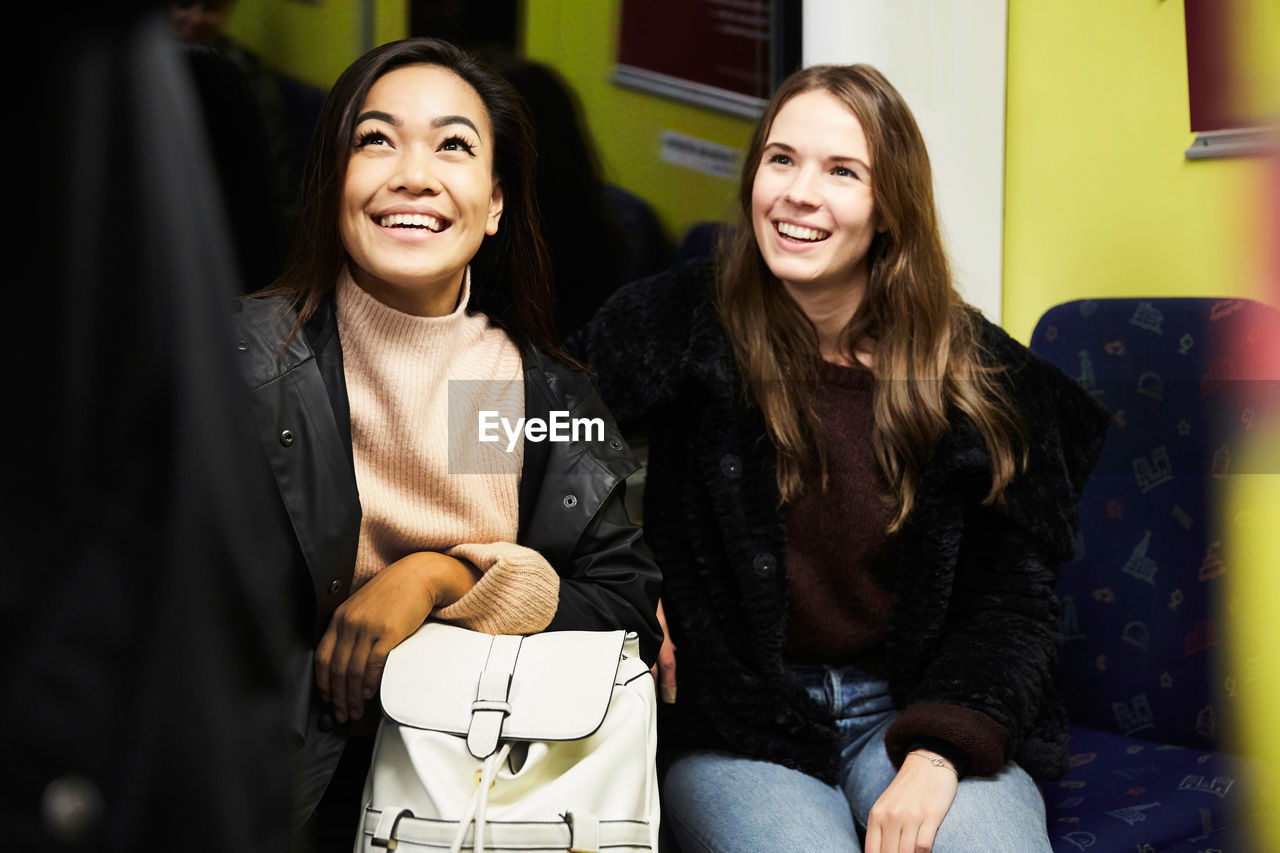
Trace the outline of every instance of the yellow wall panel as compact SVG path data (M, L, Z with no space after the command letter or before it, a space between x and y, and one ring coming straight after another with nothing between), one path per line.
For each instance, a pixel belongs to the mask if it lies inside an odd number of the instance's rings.
M614 86L609 80L615 60L620 13L619 0L525 0L523 42L527 57L553 66L578 93L592 137L598 146L606 179L644 198L655 208L670 238L678 240L695 221L732 219L736 182L659 161L660 132L667 129L736 148L744 148L755 123Z
M291 0L238 0L227 23L230 35L257 53L268 67L296 79L327 90L346 67L363 53L363 3L358 0L323 0L315 4ZM374 43L378 44L404 37L407 32L408 0L376 0L374 7Z
M1180 2L1116 3L1109 0L1011 0L1009 17L1004 264L1004 324L1016 338L1026 340L1044 309L1073 298L1108 296L1263 296L1260 246L1264 236L1257 189L1264 165L1257 159L1187 161L1183 153L1194 137L1189 128L1183 7ZM1280 52L1280 29L1268 35L1273 53Z

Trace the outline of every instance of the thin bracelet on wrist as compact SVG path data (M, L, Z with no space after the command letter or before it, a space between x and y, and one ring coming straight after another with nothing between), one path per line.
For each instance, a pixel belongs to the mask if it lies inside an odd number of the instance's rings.
M929 755L923 752L917 751L913 751L906 754L909 755L914 755L927 761L937 767L944 767L951 770L958 777L958 772L952 764L939 756Z

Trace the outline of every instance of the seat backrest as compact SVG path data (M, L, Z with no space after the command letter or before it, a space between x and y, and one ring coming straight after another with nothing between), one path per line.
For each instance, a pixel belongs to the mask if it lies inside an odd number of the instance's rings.
M1231 567L1225 539L1231 525L1216 512L1215 493L1233 471L1233 447L1260 407L1275 405L1275 383L1255 382L1243 350L1280 333L1280 312L1250 300L1126 299L1080 300L1053 307L1040 319L1030 347L1073 377L1113 414L1105 451L1082 499L1077 559L1064 567L1058 591L1063 611L1063 645L1058 684L1073 723L1172 744L1199 747L1216 746L1218 722L1231 713L1240 678L1224 648L1223 620L1231 617L1222 579Z
M726 223L706 221L697 223L690 227L677 250L675 259L677 263L699 258L711 258L716 254L721 240L732 227Z

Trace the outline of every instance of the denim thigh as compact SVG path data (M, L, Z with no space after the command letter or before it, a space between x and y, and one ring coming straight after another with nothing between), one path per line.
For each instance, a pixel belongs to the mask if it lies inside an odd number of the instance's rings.
M677 757L665 775L662 790L663 819L678 840L683 853L778 853L782 851L829 851L833 853L857 853L861 850L847 801L840 790L802 772L768 762L719 751L695 750Z
M698 750L685 753L670 766L663 783L663 818L686 853L748 853L805 850L859 853L861 848L849 804L842 790L804 773L777 764L720 751ZM892 718L892 706L885 688L857 677L841 681L840 671L824 666L795 666L795 673L812 697L831 712L849 749L866 742L880 722Z
M854 853L861 851L857 826L865 829L869 810L897 774L884 747L884 734L896 717L886 681L852 666L796 665L793 669L812 698L828 709L841 734L841 786L836 788L804 773L775 764L721 751L697 750L683 754L670 767L663 783L663 816L686 853L774 853L781 850L817 850ZM1012 761L992 777L966 777L936 836L933 853L1050 853L1043 800L1034 781Z
M865 829L871 808L898 772L889 759L884 743L885 735L897 714L892 707L887 681L850 666L812 668L798 668L812 697L830 705L842 735L841 784L854 819ZM961 781L954 801L936 834L933 853L1050 853L1045 808L1039 789L1027 773L1015 763L1009 762L994 776L970 776Z

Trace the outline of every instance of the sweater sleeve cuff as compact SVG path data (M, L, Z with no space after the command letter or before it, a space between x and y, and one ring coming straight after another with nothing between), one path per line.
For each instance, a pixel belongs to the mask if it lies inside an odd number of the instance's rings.
M434 612L434 618L473 630L493 634L529 634L544 630L554 617L559 601L559 576L541 554L534 550L508 542L482 544L462 544L446 550L445 554L471 562L482 574L473 587L457 601Z
M886 749L893 764L898 767L912 748L919 746L931 749L950 759L956 751L963 753L964 758L955 763L959 771L961 763L967 765L966 771L978 775L993 775L1005 764L1005 732L988 714L956 705L933 703L919 703L905 709L890 726L885 737ZM951 746L953 750L937 749L938 741Z

